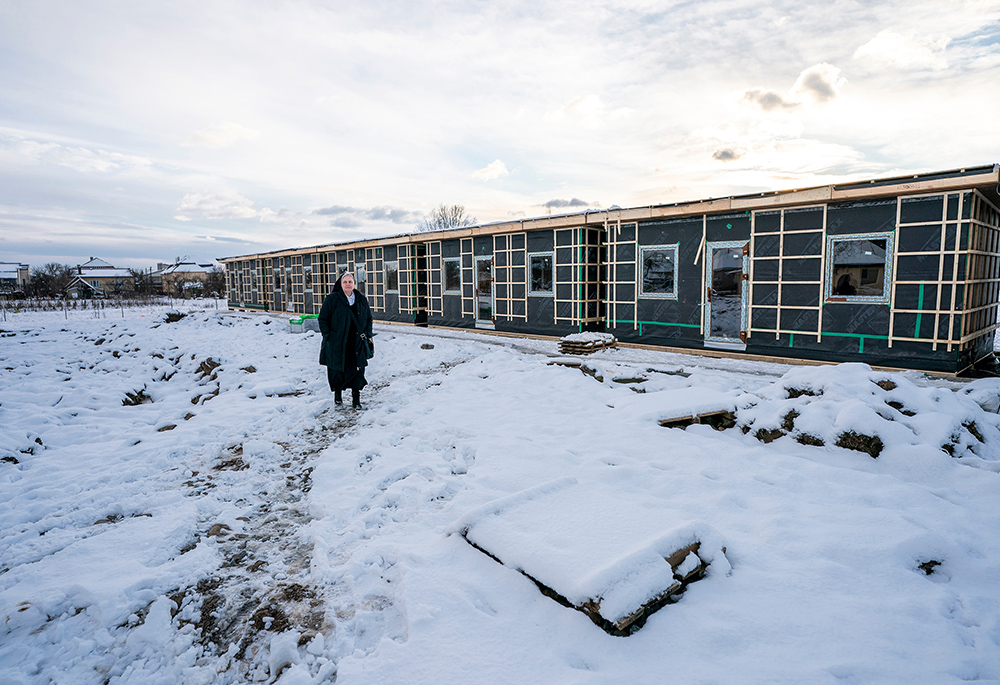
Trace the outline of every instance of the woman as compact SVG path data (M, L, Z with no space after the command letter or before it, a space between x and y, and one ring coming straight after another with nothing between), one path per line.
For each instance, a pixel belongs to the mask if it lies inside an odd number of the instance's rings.
M346 271L336 282L331 292L325 299L318 318L322 339L319 363L326 366L329 385L335 394L335 402L338 406L343 403L342 391L349 387L352 392L352 408L361 410L360 391L367 383L364 375L368 359L367 350L373 351L371 310L363 293L355 289L355 280L352 273Z

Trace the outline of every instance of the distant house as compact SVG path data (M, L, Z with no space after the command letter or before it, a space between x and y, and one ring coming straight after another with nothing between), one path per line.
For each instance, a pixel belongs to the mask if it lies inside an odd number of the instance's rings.
M134 279L130 270L126 268L118 268L101 259L92 257L89 261L76 267L76 272L65 290L68 296L72 298L83 298L103 297L133 292L135 288Z
M0 263L0 294L7 294L24 293L29 281L30 275L30 269L29 265L17 263Z
M178 262L170 265L158 265L158 271L161 279L163 292L174 295L189 294L200 294L209 287L208 282L212 273L217 273L221 271L219 265L213 263Z
M881 296L883 292L886 258L887 239L883 239L844 241L835 243L832 258L832 297L847 296Z
M165 270L175 265L172 263L157 263L156 269L150 271L150 283L153 289L158 293L163 294L164 290L162 277Z

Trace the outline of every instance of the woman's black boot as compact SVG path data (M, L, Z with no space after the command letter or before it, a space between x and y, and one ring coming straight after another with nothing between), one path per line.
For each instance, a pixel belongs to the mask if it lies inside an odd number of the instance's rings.
M360 390L352 389L352 408L357 409L361 409L362 407L360 400Z
M343 399L342 392L340 389L336 389L338 390L335 390L335 399L334 397L335 404L339 405L343 404Z

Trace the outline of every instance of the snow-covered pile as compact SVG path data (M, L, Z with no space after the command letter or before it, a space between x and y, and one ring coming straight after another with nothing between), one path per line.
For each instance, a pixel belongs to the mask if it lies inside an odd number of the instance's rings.
M602 348L613 347L617 344L614 336L606 333L588 332L581 332L575 334L567 335L560 339L559 346L560 352L564 354L589 354Z
M785 435L804 445L835 445L868 453L877 458L884 449L904 454L919 446L937 447L952 456L974 463L992 462L989 467L1000 472L1000 416L996 412L1000 399L1000 384L994 379L985 379L966 384L960 391L938 387L920 387L904 375L875 372L865 364L843 364L836 366L793 369L772 385L756 392L757 397L743 399L754 404L738 411L737 417L740 428L766 443Z
M614 335L606 333L594 332L580 332L563 336L560 340L564 342L575 343L600 344L607 344L615 341Z
M551 342L379 325L363 413L335 408L318 357L318 334L290 335L282 318L188 311L168 324L162 311L111 319L21 314L0 327L0 629L0 683L304 683L697 682L957 682L1000 679L1000 524L996 380L958 381L851 366L802 368L638 350L604 349L588 358L588 371L550 364ZM696 536L716 555L705 576L628 638L608 635L583 614L544 596L518 565L579 599L601 595L610 615L652 593L665 550ZM733 413L735 427L719 431L707 424L665 429L659 420L715 410ZM519 563L499 564L453 532L465 527ZM883 443L877 458L835 444L848 431ZM507 518L485 513L554 482L567 486L508 508ZM758 431L782 431L763 443Z
M634 507L616 498L615 490L598 483L581 484L577 479L566 477L492 502L462 517L453 530L460 532L474 545L553 590L577 608L590 608L611 625L620 627L654 599L681 590L680 580L694 569L676 572L668 559L683 549L698 545L693 564L720 562L710 570L726 574L730 569L722 554L721 537L711 527L686 521L683 513L664 508L648 509ZM678 567L689 560L680 558Z

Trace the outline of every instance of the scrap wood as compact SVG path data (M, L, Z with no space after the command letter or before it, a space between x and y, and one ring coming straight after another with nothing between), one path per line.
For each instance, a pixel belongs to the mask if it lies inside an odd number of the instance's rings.
M590 354L601 349L612 348L617 348L617 341L613 335L598 333L579 333L566 336L560 339L559 346L560 353L565 354L577 354L581 355Z
M617 348L617 341L613 341L608 343L582 344L560 342L559 347L560 354L573 355L585 355L593 353L603 349Z
M736 416L734 411L724 409L666 419L660 419L658 422L660 426L675 428L684 428L690 425L697 424L706 424L711 426L717 430L722 430L736 426Z

